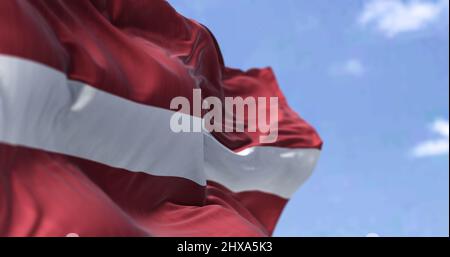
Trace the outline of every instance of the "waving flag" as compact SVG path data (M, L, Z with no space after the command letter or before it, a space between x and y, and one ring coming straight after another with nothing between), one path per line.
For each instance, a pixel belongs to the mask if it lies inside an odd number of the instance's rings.
M290 197L310 175L318 158L322 143L315 130L290 109L278 86L272 70L268 68L242 71L225 67L219 48L212 34L203 26L178 14L165 0L69 0L49 1L1 0L0 5L0 236L63 236L71 234L82 236L271 236L281 211ZM175 111L170 109L171 100L182 95L193 102L193 89L201 89L203 97L279 97L277 138L274 142L260 143L261 132L174 133L170 127L170 119Z

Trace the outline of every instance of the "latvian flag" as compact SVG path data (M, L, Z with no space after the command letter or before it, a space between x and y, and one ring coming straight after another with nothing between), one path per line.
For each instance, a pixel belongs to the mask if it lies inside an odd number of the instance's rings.
M209 30L197 22L181 16L164 0L0 0L0 236L55 236L78 235L82 237L97 236L270 236L287 201L311 173L317 161L322 143L315 130L298 116L288 105L270 68L243 71L225 67L217 42ZM206 130L202 123L201 131L173 131L174 114L179 113L194 128L199 120L203 122L212 99L223 105L218 114L229 112L226 106L227 99L267 99L278 98L275 120L263 119L270 125L277 123L274 140L261 140L269 132L261 129L252 130L251 121L262 119L249 116L234 123L243 127L246 131ZM180 112L172 107L173 99L185 99L193 108ZM271 103L257 106L258 113L271 114ZM227 128L227 119L214 116L213 122ZM200 106L196 98L195 89L201 90Z

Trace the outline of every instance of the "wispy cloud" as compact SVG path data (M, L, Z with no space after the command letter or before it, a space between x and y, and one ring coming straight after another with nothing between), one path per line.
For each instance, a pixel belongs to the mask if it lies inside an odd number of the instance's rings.
M444 120L440 119L435 121L430 127L432 132L439 136L438 138L429 140L422 143L418 145L414 148L412 152L414 156L419 158L424 157L447 155L449 154L449 121Z
M336 65L334 65L331 69L331 74L334 75L343 75L350 76L359 77L365 74L366 73L366 69L362 61L356 58L352 58L340 64Z
M359 17L359 23L364 26L373 24L377 29L388 37L392 38L401 33L406 32L417 31L425 28L436 21L449 11L449 0L410 0L406 1L402 0L371 0L366 4L362 13Z

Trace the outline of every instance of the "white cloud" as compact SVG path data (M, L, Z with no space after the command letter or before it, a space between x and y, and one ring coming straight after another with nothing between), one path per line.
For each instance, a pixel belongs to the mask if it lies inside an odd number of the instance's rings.
M344 71L349 74L357 76L360 76L364 74L365 73L365 69L361 61L357 59L351 59L346 62L344 66Z
M449 155L449 121L441 120L436 120L430 128L433 133L439 135L439 138L426 141L416 146L413 150L413 155L416 157L426 157L444 155Z
M449 0L389 0L371 0L366 4L362 13L359 18L359 23L365 26L372 24L381 32L385 34L388 37L393 37L401 33L406 32L417 31L425 28L436 21L449 11Z
M354 58L352 58L341 64L333 66L331 70L332 75L348 75L356 77L359 77L365 74L366 70L361 60Z

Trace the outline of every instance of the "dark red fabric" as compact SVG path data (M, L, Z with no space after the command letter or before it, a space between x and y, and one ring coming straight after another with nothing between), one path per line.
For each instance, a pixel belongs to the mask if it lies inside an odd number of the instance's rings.
M216 96L222 99L227 96L276 96L280 97L279 116L279 135L277 141L266 145L293 148L321 148L322 142L314 129L289 108L281 92L271 69L252 70L245 72L224 67L221 60L221 56L214 39L207 29L199 24L180 15L164 0L131 0L93 1L85 0L73 1L69 0L51 1L24 1L6 0L0 2L0 54L14 55L39 62L53 67L66 73L70 79L81 81L100 89L136 102L169 109L171 99L178 96L192 97L192 88L201 88L203 97ZM259 132L255 133L214 133L215 137L230 149L237 150L258 144Z
M170 99L179 96L191 97L193 88L201 88L204 96L217 96L221 98L228 96L280 96L279 136L277 141L267 145L290 148L321 148L322 142L314 129L290 109L278 86L272 69L251 70L246 72L225 67L215 39L205 27L178 14L165 0L77 0L31 1L1 0L0 5L0 54L20 57L46 65L65 73L70 79L84 82L99 89L138 103L169 109ZM270 194L258 192L235 193L214 182L202 187L186 179L153 176L142 173L133 173L84 160L42 151L0 144L0 236L63 236L69 233L76 233L83 236L268 236L272 233L277 220L287 200ZM217 140L230 149L235 151L258 145L259 133L213 133Z
M97 163L47 152L12 146L0 145L0 236L64 236L70 233L75 233L81 236L267 236L271 234L278 218L287 200L270 194L259 192L234 193L214 182L209 182L205 188L187 179L168 177L162 177L116 169Z

